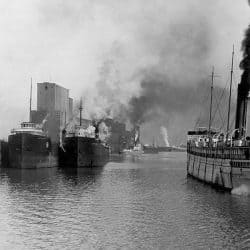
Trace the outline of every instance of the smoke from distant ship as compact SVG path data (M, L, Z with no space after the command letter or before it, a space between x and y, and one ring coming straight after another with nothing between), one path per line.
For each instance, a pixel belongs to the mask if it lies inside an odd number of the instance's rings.
M169 147L170 146L168 138L168 135L166 127L162 126L161 127L161 131L165 144L165 146Z
M160 119L162 124L157 123L154 131L158 130L158 136L160 136L160 126L168 126L171 137L185 136L186 129L193 127L201 108L206 113L208 109L206 102L201 103L203 95L209 90L210 80L209 76L211 67L210 59L213 49L213 36L215 29L209 16L204 14L211 6L205 6L194 1L189 1L196 4L191 7L187 4L178 6L182 11L182 15L173 19L166 19L165 15L156 14L153 7L137 18L141 21L133 25L139 30L133 37L137 44L133 47L135 54L129 46L129 41L115 40L110 49L106 52L98 70L99 76L92 94L87 99L89 109L88 114L91 119L102 119L108 117L123 122L130 122L131 126L140 125ZM141 58L144 50L146 56ZM204 118L202 125L206 125ZM189 14L192 8L192 15ZM139 56L136 54L140 50ZM216 87L221 91L221 87Z
M170 115L176 113L183 114L201 103L201 98L196 92L204 90L208 87L201 83L199 87L195 86L188 86L172 85L167 77L163 77L159 76L152 76L148 77L143 81L141 83L141 95L137 97L132 97L129 102L128 110L128 114L130 121L134 124L142 124L145 122L155 119L161 114Z
M140 64L140 58L136 58L132 65L126 65L126 60L131 51L127 51L122 43L115 42L106 57L102 65L99 70L99 79L96 83L96 97L92 98L91 109L92 116L105 117L109 117L125 122L129 121L132 126L149 122L159 117L163 120L169 120L169 116L178 115L182 116L200 104L201 100L200 96L196 94L198 89L207 89L204 86L204 75L207 74L206 70L211 50L211 30L212 28L208 19L200 14L198 10L193 10L193 14L190 18L189 11L189 6L180 18L175 19L173 23L165 21L165 17L154 16L155 21L161 23L161 26L157 27L152 23L141 23L139 27L140 31L137 35L142 47L147 51L153 51L154 57L153 61L146 60ZM179 128L183 124L178 124Z

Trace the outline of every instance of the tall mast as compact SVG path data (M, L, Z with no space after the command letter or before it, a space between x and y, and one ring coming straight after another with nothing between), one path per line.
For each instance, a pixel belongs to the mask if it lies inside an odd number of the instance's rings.
M212 112L213 98L213 90L214 76L214 65L212 69L211 82L211 92L210 96L211 94L210 101L210 108L209 123L209 133L211 129L211 120Z
M30 92L30 101L29 114L29 120L31 123L31 116L32 102L32 77L31 79Z
M64 121L65 125L66 128L67 120L67 112L65 111Z
M82 124L82 109L83 111L82 102L82 97L80 100L80 105L79 109L80 113L80 127Z
M229 96L228 111L227 127L226 136L226 142L228 139L229 127L230 119L230 115L231 103L231 99L232 83L233 72L234 60L234 44L233 46L232 56L231 65L230 80L230 89Z

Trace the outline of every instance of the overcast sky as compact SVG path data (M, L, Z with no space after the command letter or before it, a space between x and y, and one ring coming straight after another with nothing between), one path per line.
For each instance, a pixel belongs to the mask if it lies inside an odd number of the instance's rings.
M174 78L181 69L189 77L188 71L198 74L209 75L213 64L221 77L220 81L228 77L226 73L230 64L232 44L235 44L236 55L235 62L237 68L241 58L240 46L244 31L250 22L250 10L246 0L157 0L151 1L143 0L46 0L0 0L0 112L1 116L0 129L0 138L7 136L11 128L17 127L19 123L28 119L30 78L32 77L34 82L52 81L62 85L70 90L71 97L76 99L80 96L88 96L88 105L94 105L91 96L103 77L106 64L111 71L107 85L116 95L117 99L126 102L130 96L138 94L140 77L138 72L150 67L158 67L167 72ZM206 59L202 58L199 60L206 60L202 70L195 70L196 65L188 65L187 57L181 68L175 66L175 56L181 58L182 54L190 48L176 45L176 40L171 40L171 34L179 35L178 40L187 39L199 29L202 35L209 45L201 48L207 50ZM240 71L235 67L236 80L239 79ZM167 57L167 63L161 63L163 53L165 62ZM196 39L197 46L203 43ZM34 99L33 108L37 108ZM192 23L192 29L188 23Z

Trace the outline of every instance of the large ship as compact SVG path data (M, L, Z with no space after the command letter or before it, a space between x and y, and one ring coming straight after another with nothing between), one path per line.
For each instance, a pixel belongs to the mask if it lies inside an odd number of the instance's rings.
M159 148L154 145L150 145L146 144L147 145L143 145L143 153L146 154L158 154L159 150L157 149Z
M31 123L31 114L32 92L32 78L31 80L30 99L29 122L22 122L20 128L12 129L11 133L8 137L8 158L6 161L5 166L13 168L31 168L52 167L57 165L57 160L55 156L52 151L52 146L51 141L47 134L43 130L44 123L46 122L46 117L41 124Z
M159 150L158 151L158 146L155 145L155 139L153 136L153 140L152 145L147 144L143 145L143 153L146 154L158 154Z
M221 188L230 190L244 186L250 188L250 121L250 111L249 92L250 80L249 45L243 61L244 65L244 71L242 75L240 84L238 84L238 88L235 127L232 131L229 128L230 114L231 94L233 67L233 61L234 51L232 54L231 75L229 101L227 123L227 127L225 132L213 129L211 126L211 120L213 93L213 83L214 72L213 70L212 77L209 124L208 128L198 128L188 132L187 145L187 174L202 181Z
M109 158L109 147L105 143L100 140L98 128L99 124L89 125L85 128L82 124L81 111L82 113L82 104L80 104L80 125L76 125L68 131L65 129L62 130L62 134L61 139L59 151L59 166L68 168L95 167L102 167L108 162Z
M15 168L31 168L52 167L56 165L57 163L51 149L51 143L49 138L39 126L40 125L29 122L22 122L20 128L14 129L11 130L11 134L8 137L8 146L9 156L8 167Z

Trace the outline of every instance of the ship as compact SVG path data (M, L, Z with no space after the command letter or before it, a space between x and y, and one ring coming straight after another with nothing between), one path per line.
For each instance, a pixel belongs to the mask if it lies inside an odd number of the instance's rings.
M28 122L22 122L20 128L14 129L11 130L11 134L8 137L8 167L13 168L32 168L51 167L56 166L57 162L52 152L51 142L49 137L46 134L39 126L39 125L34 123Z
M171 151L174 152L185 152L186 151L186 147L178 146L171 146Z
M152 145L146 144L143 145L143 153L146 154L158 154L159 150L158 151L158 146L155 145L155 138L153 137Z
M43 131L43 127L45 120L41 124L31 123L31 112L32 90L32 82L31 80L30 101L30 118L29 122L22 122L20 128L12 129L10 134L8 137L8 159L6 159L5 166L12 168L35 168L52 167L57 165L57 160L52 152L52 148L51 141L47 134Z
M139 157L144 153L144 146L141 144L140 139L140 127L139 125L135 125L133 132L133 147L132 147L129 149L125 149L121 152L126 156Z
M109 160L110 149L105 143L100 140L98 127L100 122L95 123L87 127L83 126L82 121L82 102L81 100L79 109L80 111L80 125L74 125L73 128L68 130L65 127L62 131L60 142L59 153L59 166L66 168L73 168L96 167L103 167Z
M3 167L7 167L8 165L8 159L9 161L8 152L8 142L4 140L0 140L0 166Z
M159 150L157 149L159 148L154 145L149 145L145 144L147 145L143 145L143 153L146 154L158 154Z
M170 146L159 146L158 149L159 152L171 152L172 151L172 147Z
M213 186L227 190L231 190L244 187L250 188L250 128L250 119L249 110L250 106L249 97L250 75L250 65L249 61L250 51L247 50L245 59L243 63L247 64L241 77L241 81L238 85L237 94L237 100L235 126L235 129L230 129L230 115L231 99L232 83L233 67L234 49L232 55L230 86L228 106L227 123L226 130L222 131L212 128L211 119L213 95L213 90L214 68L212 74L209 123L208 128L204 127L200 127L193 130L188 131L187 138L187 175L209 184Z

